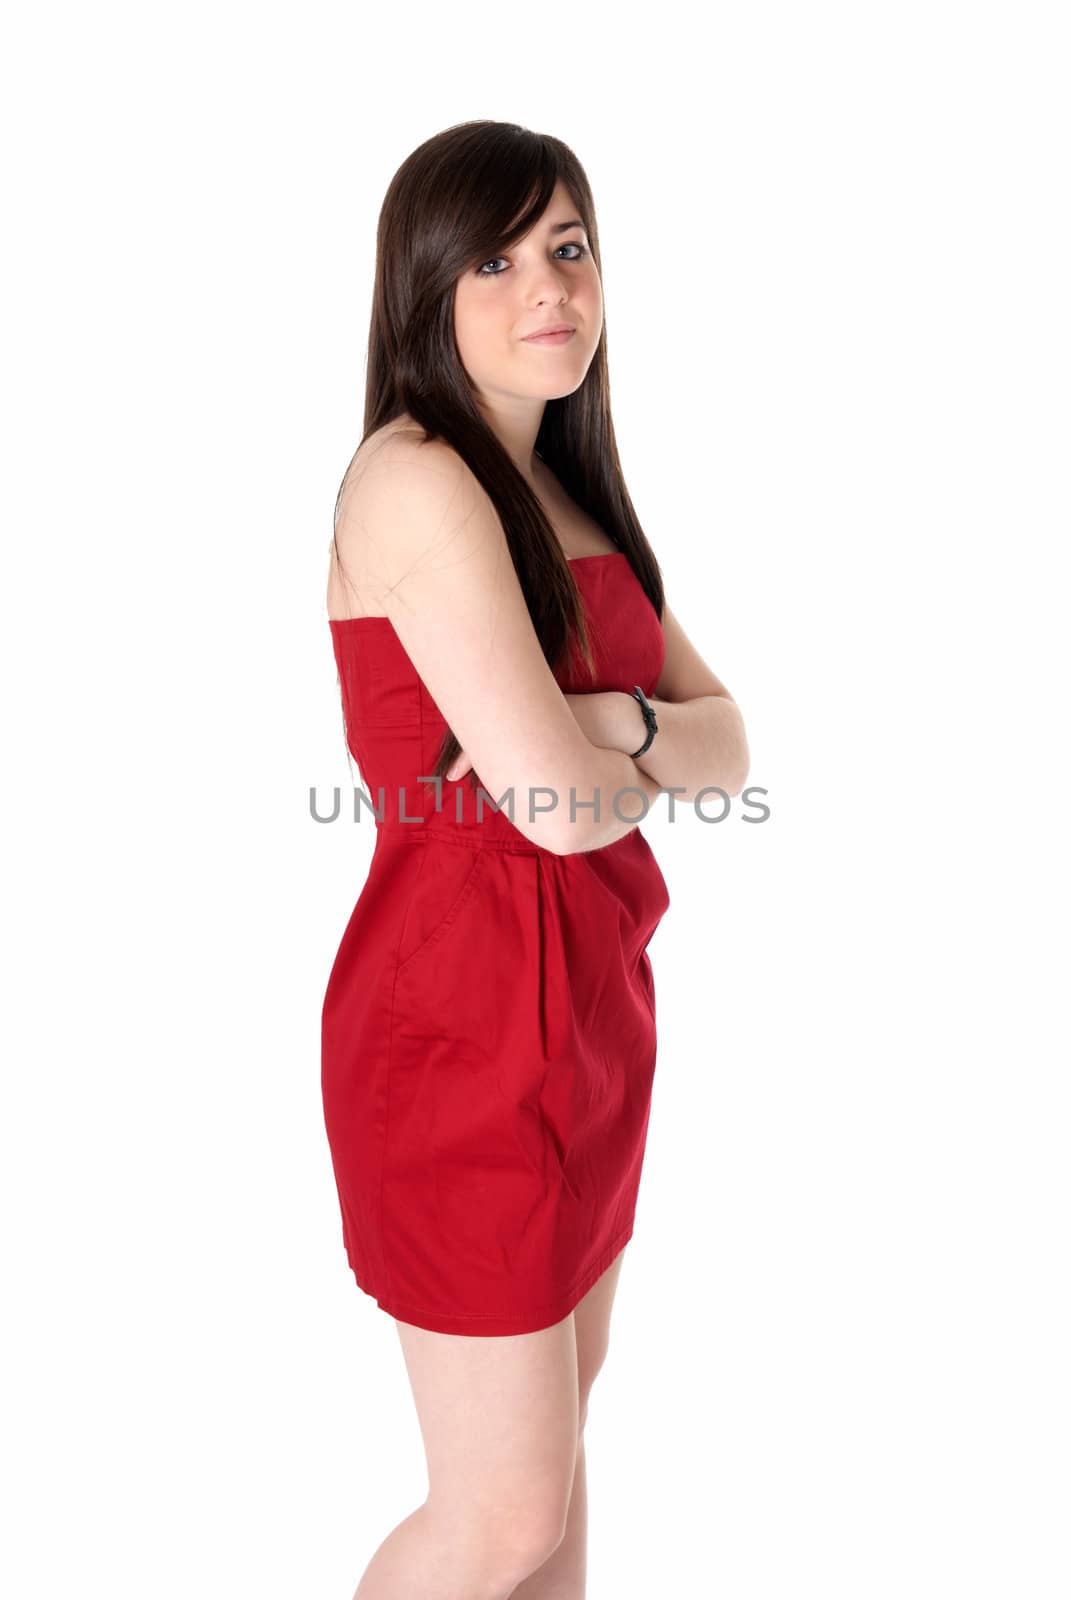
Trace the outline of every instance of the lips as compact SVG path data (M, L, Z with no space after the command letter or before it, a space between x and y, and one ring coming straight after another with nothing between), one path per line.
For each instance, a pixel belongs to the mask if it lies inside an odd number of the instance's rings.
M535 330L527 336L523 336L525 340L535 339L558 333L575 332L575 326L566 324L557 323Z

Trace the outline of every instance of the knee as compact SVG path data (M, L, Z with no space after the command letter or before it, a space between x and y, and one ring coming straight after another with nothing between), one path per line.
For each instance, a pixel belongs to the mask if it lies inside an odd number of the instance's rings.
M504 1575L515 1587L540 1568L560 1545L565 1537L568 1506L562 1507L550 1502L545 1508L534 1509L513 1526ZM512 1594L512 1587L505 1592Z
M505 1510L465 1516L460 1520L454 1507L450 1518L452 1539L462 1552L461 1564L482 1600L493 1600L511 1595L515 1588L546 1562L562 1542L566 1529L569 1497L567 1485L565 1494L553 1493L531 1497L525 1504Z

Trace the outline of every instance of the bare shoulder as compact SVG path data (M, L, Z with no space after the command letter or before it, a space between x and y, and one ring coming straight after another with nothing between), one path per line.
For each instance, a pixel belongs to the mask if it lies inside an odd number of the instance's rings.
M398 484L407 489L419 489L422 484L428 493L442 492L443 486L457 486L468 480L475 483L473 474L457 451L446 440L429 438L422 427L408 418L402 418L384 426L362 442L348 469L341 498L343 514L369 497L383 492L388 484Z
M416 571L435 564L449 552L461 553L469 537L485 538L501 527L491 501L462 457L443 439L428 439L422 428L407 419L389 424L363 442L348 469L339 500L331 549L332 564L328 590L328 615L389 615L392 592Z
M584 790L606 766L607 753L588 742L547 662L515 570L502 523L488 495L453 449L442 441L424 442L403 428L378 441L346 507L341 538L366 608L388 619L409 661L491 797L530 796L537 790L563 797L573 787ZM537 810L522 799L516 824L527 838L561 854L590 846L591 829L563 815L564 807Z

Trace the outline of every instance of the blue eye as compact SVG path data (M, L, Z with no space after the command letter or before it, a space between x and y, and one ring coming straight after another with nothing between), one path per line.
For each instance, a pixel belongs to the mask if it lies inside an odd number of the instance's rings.
M579 254L565 259L573 261L579 261L589 254L588 248L576 241L571 241L558 247L558 249L575 249ZM505 257L495 257L482 264L476 271L476 275L489 276L503 275L497 272L489 272L485 269L498 261L503 261Z

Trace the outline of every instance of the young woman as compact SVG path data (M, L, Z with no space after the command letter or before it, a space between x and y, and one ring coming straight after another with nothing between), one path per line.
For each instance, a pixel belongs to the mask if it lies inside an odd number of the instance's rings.
M327 602L349 746L376 814L374 859L331 970L322 1015L324 1110L348 1260L357 1282L396 1322L426 1447L429 1497L379 1545L357 1589L358 1600L580 1599L585 1587L584 1427L592 1382L606 1354L613 1295L634 1221L656 1057L655 995L647 946L670 900L638 820L665 787L684 803L707 784L739 794L749 763L740 711L664 605L660 570L626 491L611 423L596 217L585 172L562 142L509 124L472 121L420 145L391 181L379 222L363 439L339 488Z

